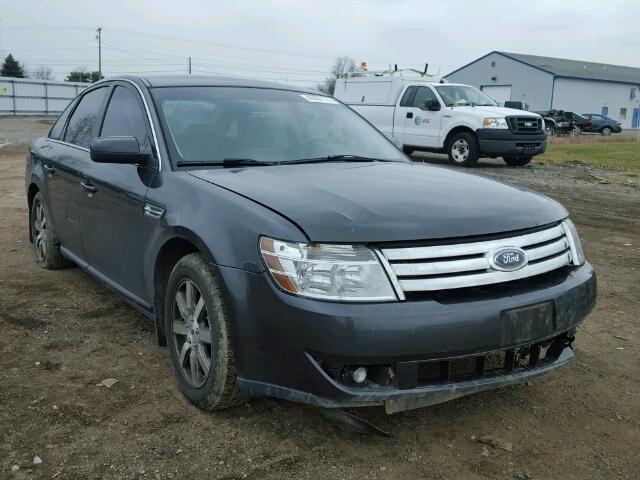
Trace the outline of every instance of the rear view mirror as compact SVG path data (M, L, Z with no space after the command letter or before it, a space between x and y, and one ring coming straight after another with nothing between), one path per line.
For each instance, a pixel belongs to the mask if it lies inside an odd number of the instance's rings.
M433 99L425 101L425 104L424 109L430 111L439 111L441 108L439 101L435 99Z
M103 163L136 164L144 163L149 158L150 154L146 152L141 152L140 147L136 138L131 136L115 136L111 137L99 137L92 140L90 146L90 155L93 161Z

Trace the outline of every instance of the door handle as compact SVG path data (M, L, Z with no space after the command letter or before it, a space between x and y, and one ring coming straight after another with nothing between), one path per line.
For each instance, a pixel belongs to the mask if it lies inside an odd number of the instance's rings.
M407 112L406 117L407 118L411 119L412 117L413 119L413 112Z
M80 184L84 190L85 190L90 193L92 193L96 192L96 187L88 183L82 182L80 182Z
M44 164L43 167L43 169L47 172L51 174L55 172L55 168L48 164Z

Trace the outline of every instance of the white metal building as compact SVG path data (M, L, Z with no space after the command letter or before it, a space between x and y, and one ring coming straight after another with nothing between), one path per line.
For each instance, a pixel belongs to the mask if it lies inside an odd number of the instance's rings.
M525 101L533 112L554 109L570 111L577 113L599 113L620 121L623 128L640 128L640 68L622 66L513 53L494 51L444 76L448 81L473 85L480 88L499 103L508 100Z
M91 84L86 83L45 81L30 79L24 79L9 77L0 77L0 115L59 115L72 99Z

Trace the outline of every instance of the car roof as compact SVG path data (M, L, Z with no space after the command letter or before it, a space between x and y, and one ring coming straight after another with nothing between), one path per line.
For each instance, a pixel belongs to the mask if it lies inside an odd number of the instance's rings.
M280 83L263 81L243 78L239 77L233 77L202 75L185 75L130 75L106 78L102 81L129 80L141 84L149 88L175 87L190 86L227 86L257 88L269 88L273 89L297 91L319 95L323 95L320 91Z

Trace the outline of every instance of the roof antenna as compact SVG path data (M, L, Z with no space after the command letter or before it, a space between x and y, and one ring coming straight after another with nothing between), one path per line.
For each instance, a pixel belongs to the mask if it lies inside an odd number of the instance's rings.
M429 64L427 63L426 62L425 67L423 73L423 75L426 75L427 73L428 68Z

